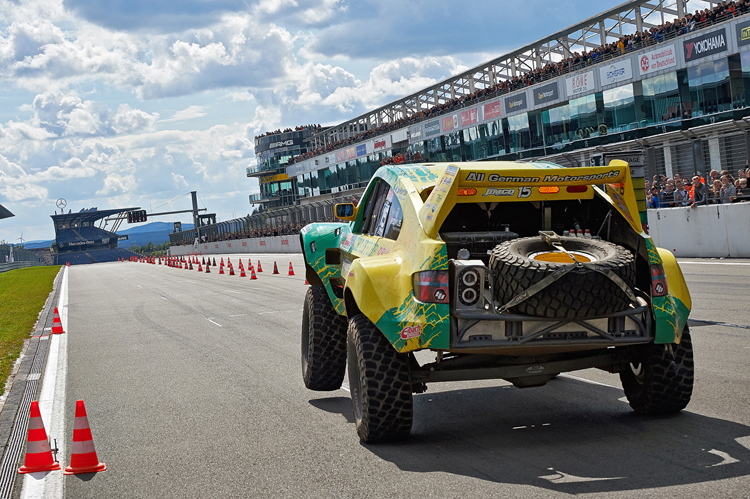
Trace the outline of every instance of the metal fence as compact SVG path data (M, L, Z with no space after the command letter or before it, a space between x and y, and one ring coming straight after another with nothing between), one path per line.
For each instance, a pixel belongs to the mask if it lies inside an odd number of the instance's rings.
M280 235L296 234L303 227L309 223L316 222L334 222L334 207L336 203L350 202L357 203L361 194L339 193L336 197L306 204L277 208L269 211L180 232L169 234L171 245L178 245L193 244L196 238L203 242L208 242L255 237L266 237Z
M7 263L11 261L11 255L14 262L31 262L44 263L43 258L37 252L24 249L9 245L0 245L0 263Z

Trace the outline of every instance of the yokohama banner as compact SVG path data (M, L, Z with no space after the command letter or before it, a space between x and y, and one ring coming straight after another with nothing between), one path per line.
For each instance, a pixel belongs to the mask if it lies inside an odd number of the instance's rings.
M718 53L727 51L726 30L722 28L699 36L683 42L685 61L688 62Z
M647 75L663 69L673 68L677 65L675 45L670 44L649 52L642 54L639 61L639 71L641 76Z

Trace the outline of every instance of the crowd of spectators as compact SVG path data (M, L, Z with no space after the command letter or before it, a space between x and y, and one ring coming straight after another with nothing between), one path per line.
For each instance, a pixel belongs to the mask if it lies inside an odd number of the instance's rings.
M645 185L647 208L655 208L689 206L693 208L699 205L712 204L723 204L750 201L750 188L748 182L750 175L750 168L739 169L735 178L728 170L711 170L707 179L697 174L689 178L676 174L671 179L664 175L654 176L651 181L646 180Z
M366 131L346 139L339 140L292 158L290 164L308 159L395 130L472 105L476 103L590 66L618 56L656 44L676 37L750 12L750 0L739 0L719 3L710 9L697 10L683 18L625 36L611 43L587 51L575 52L570 57L555 63L550 62L543 66L467 95L462 96L411 115Z
M295 126L295 129L287 128L283 130L278 129L274 131L268 131L262 134L255 136L255 139L262 138L262 137L274 135L296 131L313 130L313 133L317 133L322 130L321 124L311 124L309 125Z

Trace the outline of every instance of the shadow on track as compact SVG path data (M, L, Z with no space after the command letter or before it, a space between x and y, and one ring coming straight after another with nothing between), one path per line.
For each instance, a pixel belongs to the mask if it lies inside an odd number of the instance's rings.
M371 452L405 471L416 472L444 472L500 483L524 484L570 494L634 490L706 482L750 475L750 427L685 411L674 415L646 418L635 415L623 400L624 394L618 389L586 383L568 378L557 378L544 387L531 390L520 390L510 386L456 390L414 395L415 418L411 437L405 443L364 445ZM349 398L336 397L309 401L312 405L328 412L341 414L353 423Z

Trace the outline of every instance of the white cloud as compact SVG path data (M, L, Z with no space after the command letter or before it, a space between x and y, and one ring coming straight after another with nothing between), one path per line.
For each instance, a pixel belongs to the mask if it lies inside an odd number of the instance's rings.
M242 92L233 92L226 95L234 102L247 101L255 101L255 96L248 91Z
M192 105L185 109L175 112L172 117L160 121L164 122L169 122L184 121L201 117L206 116L206 107L204 106Z

